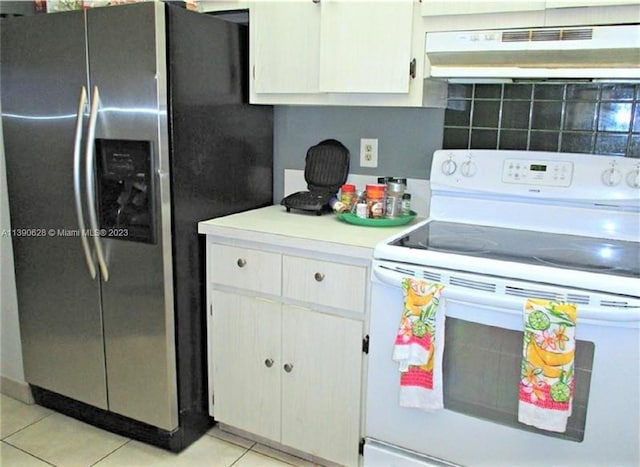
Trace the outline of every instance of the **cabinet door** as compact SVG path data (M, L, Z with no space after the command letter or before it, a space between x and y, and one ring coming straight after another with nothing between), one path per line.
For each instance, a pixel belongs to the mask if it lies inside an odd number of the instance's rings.
M281 305L275 302L216 291L212 291L213 314L210 320L209 336L211 345L212 384L214 397L213 416L219 421L276 441L280 440L280 386L282 367L280 359L281 325Z
M323 314L306 309L290 306L283 306L283 363L292 365L291 372L283 371L282 392L282 443L295 448L343 465L358 465L358 445L360 437L360 402L362 359L362 322Z
M320 87L323 92L407 93L409 89L412 34L412 17L413 5L412 0L398 0L391 2L366 2L354 0L323 0L321 4L322 8L320 36Z
M254 60L254 88L256 93L319 93L320 5L308 0L292 0L284 2L271 1L265 2L256 2L251 13L252 37Z

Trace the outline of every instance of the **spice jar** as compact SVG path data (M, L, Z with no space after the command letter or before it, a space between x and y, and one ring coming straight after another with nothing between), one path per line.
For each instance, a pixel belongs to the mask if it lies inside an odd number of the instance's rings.
M402 216L406 216L411 214L411 194L407 193L404 193L402 197L401 214Z
M385 205L385 196L386 186L381 184L370 184L366 186L366 190L368 213L368 218L377 219L384 217Z
M355 200L356 194L356 189L355 185L351 184L343 184L341 188L341 195L340 200L346 207L349 212Z
M363 190L357 190L352 203L351 209L351 213L356 215L357 217L364 218L368 217L366 201L366 192Z
M398 182L391 181L387 183L386 202L385 213L385 217L390 218L396 218L401 215L402 199L404 193L405 185Z

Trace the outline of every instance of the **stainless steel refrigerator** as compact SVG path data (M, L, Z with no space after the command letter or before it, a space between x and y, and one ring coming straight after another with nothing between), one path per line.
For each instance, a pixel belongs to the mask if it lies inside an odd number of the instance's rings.
M204 250L196 225L201 220L272 204L272 108L247 104L247 27L164 3L144 3L5 19L0 22L2 114L21 336L26 379L39 403L116 432L177 451L196 439L213 421L207 416Z

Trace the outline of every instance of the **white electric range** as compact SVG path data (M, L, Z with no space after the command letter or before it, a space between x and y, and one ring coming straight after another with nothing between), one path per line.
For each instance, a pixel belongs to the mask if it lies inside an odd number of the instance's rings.
M443 150L434 153L430 180L432 192L430 218L379 244L374 251L364 466L481 465L640 465L640 159L580 154L517 151ZM578 305L575 404L566 432L557 435L517 423L517 396L522 348L523 306L527 297L569 301ZM401 279L408 276L445 284L446 332L444 358L445 410L429 413L398 406L398 366L390 358L402 308Z

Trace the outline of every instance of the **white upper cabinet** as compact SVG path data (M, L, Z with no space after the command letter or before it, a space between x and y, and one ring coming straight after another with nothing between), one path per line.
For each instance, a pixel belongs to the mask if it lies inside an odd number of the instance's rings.
M546 0L546 8L556 8L579 7L611 6L630 5L636 5L640 7L640 0Z
M389 1L368 1L322 0L320 4L322 8L320 26L320 89L324 92L408 93L409 89L412 35L412 1L403 0Z
M352 93L408 93L410 82L410 66L412 51L413 0L384 1L338 0L290 0L255 2L251 12L254 92L259 94Z
M320 89L319 84L320 62L320 27L321 5L314 3L310 0L296 0L283 2L257 2L251 13L252 40L253 44L254 84L256 93L318 93Z
M421 9L422 16L462 15L476 14L515 12L541 10L545 10L545 0L518 1L510 0L500 0L490 1L478 0L466 1L422 0Z
M425 21L424 25L427 31L444 31L498 29L597 25L598 24L626 24L640 22L640 0L524 0L520 1L494 0L487 1L483 0L453 1L443 0L421 0L421 14Z

